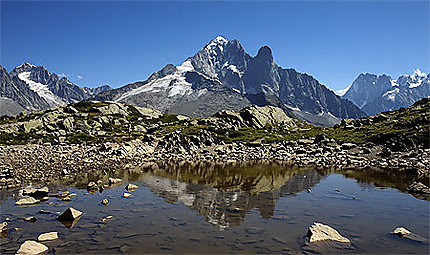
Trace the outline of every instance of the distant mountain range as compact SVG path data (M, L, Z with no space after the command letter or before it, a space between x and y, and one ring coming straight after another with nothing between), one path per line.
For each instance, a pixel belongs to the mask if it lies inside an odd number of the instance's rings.
M386 74L378 75L366 73L367 74L361 74L355 79L353 83L344 90L337 92L344 93L342 98L349 100L355 104L368 115L373 115L380 112L387 111L396 110L402 107L410 106L415 102L425 97L430 97L430 74L426 74L417 69L412 75L406 74L402 75L395 80Z
M283 69L275 63L271 49L266 46L261 47L255 57L250 56L237 40L231 40L218 36L207 44L193 56L188 58L179 66L169 64L151 75L147 80L137 82L113 89L106 85L96 88L81 87L74 84L65 77L61 78L57 74L49 72L45 67L24 63L9 72L0 66L0 115L13 115L23 111L39 110L53 108L80 101L93 100L122 102L151 108L173 114L181 114L193 117L203 117L210 116L221 110L238 110L251 105L273 105L281 108L290 115L314 124L332 125L345 118L356 118L409 105L422 98L430 96L429 76L417 71L412 75L402 75L396 81L385 75L360 74L354 82L339 96L308 74L300 73L293 69Z
M72 83L65 77L60 78L58 75L50 72L43 66L37 66L27 63L25 63L13 69L9 74L1 65L0 68L0 107L0 115L13 115L23 111L40 110L59 107L71 103L75 103L84 100L88 100L96 94L111 89L110 87L106 85L96 88L83 88Z
M287 112L300 118L313 123L327 125L333 124L344 118L356 118L366 115L361 110L349 101L341 98L321 84L314 78L307 74L300 73L293 69L284 69L275 64L270 47L262 46L254 58L246 53L239 41L227 39L219 36L212 40L201 50L178 66L168 65L153 74L145 81L129 84L120 88L100 93L95 98L99 100L108 100L122 102L152 108L170 113L187 115L193 117L209 116L220 110L238 110L250 105L274 105L282 108Z

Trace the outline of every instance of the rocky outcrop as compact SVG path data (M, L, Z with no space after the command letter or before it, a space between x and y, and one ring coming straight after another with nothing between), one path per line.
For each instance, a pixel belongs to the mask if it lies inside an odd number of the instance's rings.
M1 105L7 102L8 112L4 109L0 110L0 115L11 114L17 114L23 111L41 110L46 109L53 108L88 99L98 93L112 89L107 85L97 88L83 88L76 85L69 81L66 77L62 77L50 72L42 66L36 66L28 63L24 63L13 70L9 73L4 68L0 66L0 97L16 103L19 107L14 106L9 102L4 100L0 100Z

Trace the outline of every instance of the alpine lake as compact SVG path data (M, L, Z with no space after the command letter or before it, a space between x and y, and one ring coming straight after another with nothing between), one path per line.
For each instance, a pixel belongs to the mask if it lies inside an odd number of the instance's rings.
M21 197L24 188L45 186L39 183L33 183L18 189L1 191L1 221L8 221L8 230L1 235L1 254L15 254L25 240L37 240L40 234L53 231L58 232L59 240L42 243L49 247L48 254L112 254L175 253L223 254L230 253L251 254L260 253L293 254L336 253L429 254L429 201L406 193L407 186L413 181L409 175L393 170L332 170L302 169L284 165L264 162L213 164L208 162L192 163L183 162L174 164L162 164L150 168L138 166L126 171L119 169L108 173L95 170L48 185L50 192L67 191L76 195L69 201L51 197L47 200L33 206L16 206L15 202ZM313 222L319 222L330 226L350 240L350 244L331 242L310 243L306 233ZM65 224L57 219L55 212L61 212L70 207L80 210L84 214L72 224ZM94 192L87 191L88 182L102 180L106 185L109 177L119 178L123 181ZM398 237L391 232L401 226L420 236L418 240ZM130 183L139 185L130 198L124 198L125 188ZM31 223L21 219L34 215L37 220ZM108 206L101 203L102 199L108 199Z

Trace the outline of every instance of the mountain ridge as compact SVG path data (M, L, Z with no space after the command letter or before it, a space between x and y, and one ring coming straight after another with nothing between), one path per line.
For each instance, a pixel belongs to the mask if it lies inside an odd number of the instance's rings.
M152 108L170 113L183 114L193 117L200 117L209 116L220 110L237 110L253 104L262 105L277 102L274 106L278 106L303 119L319 124L327 125L336 123L342 118L355 118L365 116L363 112L350 102L340 98L310 75L298 72L293 69L284 69L275 64L271 49L267 46L261 47L256 56L252 57L244 49L238 40L225 39L224 37L218 36L207 44L193 56L187 58L180 66L168 65L158 71L153 73L147 80L126 85L116 89L98 94L94 99L103 101L108 100L129 103ZM217 105L211 105L212 111L205 111L201 110L208 106L204 101L211 97L218 99L211 101ZM319 121L314 121L318 116L322 116L327 112L326 116ZM276 100L265 100L268 98L279 98ZM307 115L317 116L309 119ZM182 107L185 103L188 107Z
M372 115L380 112L394 110L411 105L421 99L430 96L430 74L425 74L418 69L412 74L406 74L400 75L395 81L391 76L384 74L379 75L368 73L363 73L359 74L352 84L346 89L346 93L341 97L351 101L364 111L369 115Z
M81 87L73 83L67 79L49 71L43 66L37 66L26 62L16 67L10 73L0 65L0 76L1 80L0 95L5 103L13 100L12 104L8 103L9 108L16 104L15 109L0 110L0 115L9 114L16 114L23 111L42 110L59 107L71 103L75 103L83 100L87 100L95 94L112 88L106 85L95 88Z

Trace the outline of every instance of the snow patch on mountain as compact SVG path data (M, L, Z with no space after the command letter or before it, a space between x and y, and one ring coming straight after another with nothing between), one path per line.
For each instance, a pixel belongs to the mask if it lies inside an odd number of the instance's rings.
M352 84L351 84L344 89L334 91L337 95L342 96L351 88Z
M117 97L116 101L120 101L132 96L143 93L158 93L163 91L167 93L168 97L182 96L189 95L193 92L192 88L192 84L187 82L185 76L186 72L194 71L194 68L188 59L179 66L176 66L176 71L172 74L166 76L149 82L137 88L128 91L118 98Z
M48 85L42 84L34 81L30 79L31 72L23 72L18 74L18 78L25 82L30 88L32 90L37 93L40 97L44 98L51 106L56 107L60 106L65 105L65 102L55 95L49 90Z
M392 101L395 101L396 95L400 92L399 88L395 88L395 89L388 91L382 95L383 98L387 98Z

